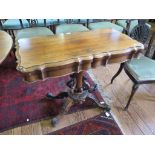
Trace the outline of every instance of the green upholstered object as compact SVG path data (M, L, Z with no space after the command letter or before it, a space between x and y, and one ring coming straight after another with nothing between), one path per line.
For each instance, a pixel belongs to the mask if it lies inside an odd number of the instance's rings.
M3 24L3 29L14 29L12 30L21 29L22 28L20 23L19 19L10 19L6 20ZM27 20L26 19L22 19L22 21L24 28L30 27L29 26L29 24Z
M118 31L123 32L123 27L120 26L110 22L99 22L95 23L89 23L88 28L92 30L105 28L106 29L111 28L109 29L114 29Z
M82 32L80 31L88 31L89 29L81 24L62 24L56 27L56 34L65 33Z
M126 66L127 70L129 70L131 74L136 80L140 81L155 80L155 60L153 60L147 57L143 56L139 58L140 59L136 58L132 59L127 62L125 68Z
M116 23L117 24L120 26L123 26L121 27L126 28L127 24L126 21L128 20L117 20ZM138 25L138 20L133 20L132 22L131 20L130 30L129 28L129 33L131 33L131 32L136 25ZM151 25L150 25L146 23L149 28L151 28Z
M34 27L32 28L28 28L20 30L17 31L16 40L18 40L24 38L29 38L39 36L41 36L54 35L52 31L49 29L45 27Z
M73 18L72 23L87 23L87 19L74 19Z
M66 20L64 19L59 19L59 24L65 24L66 22Z
M46 26L48 26L56 24L58 22L57 19L46 19ZM45 26L44 21L44 19L37 19L37 26L40 27Z
M73 23L71 24L75 23L73 24L82 23L86 23L87 21L87 19L80 19L80 22L79 19L71 19L70 21L67 19L59 19L59 24L66 24L67 24L68 21L69 22L70 22L72 23L68 23L68 24L69 24Z

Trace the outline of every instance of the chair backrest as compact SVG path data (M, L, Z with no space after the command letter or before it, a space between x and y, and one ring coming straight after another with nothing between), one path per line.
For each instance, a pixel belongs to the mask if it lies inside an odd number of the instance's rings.
M3 29L3 23L8 19L0 19L0 29Z
M127 33L131 38L135 39L140 42L144 44L146 43L149 37L150 29L146 23L146 20L141 19L139 20L138 21L138 25L137 25L133 28L131 32L129 32L131 23L133 20L127 20L127 26L126 30L127 28Z
M1 19L0 22L0 29L4 28L3 27Z
M149 57L155 60L155 32L153 32L149 41L147 50L146 51L145 56Z
M88 19L88 23L103 22L105 21L112 22L113 22L114 19Z
M61 24L61 21L63 20L63 22L67 24L71 24L75 23L76 24L81 23L83 19L63 19L58 19L58 24ZM84 20L87 21L87 19Z
M85 26L88 26L88 19L58 19L58 22L55 23L55 25L66 24L81 24Z
M29 25L29 27L38 27L39 23L39 19L25 19L28 21ZM43 19L43 26L46 27L47 26L46 23L46 19ZM24 27L23 23L21 19L19 19L20 23L22 28L24 28Z

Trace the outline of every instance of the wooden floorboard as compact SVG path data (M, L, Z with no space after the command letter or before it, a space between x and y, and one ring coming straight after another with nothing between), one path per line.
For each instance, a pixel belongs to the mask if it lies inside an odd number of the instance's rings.
M108 85L112 76L115 74L119 66L120 65L111 65L109 66L101 69L101 67L94 70L94 73L97 78L104 88L106 92L108 92L111 97L112 95L113 101L111 105L113 108L112 107L112 112L120 125L125 135L126 134L154 134L154 124L155 124L152 118L155 118L154 114L155 110L155 102L153 101L142 99L144 96L144 98L148 95L147 92L146 93L144 86L140 86L140 87L136 93L127 112L122 109L125 106L131 92L132 84L131 79L130 81L127 75L126 75L124 71L118 76L112 85ZM145 87L149 87L149 85L145 86ZM144 106L148 106L145 109ZM154 105L154 108L151 107Z
M131 80L127 76L124 71L117 77L113 84L109 84L111 78L116 72L118 70L119 64L114 64L106 67L99 67L93 70L93 72L96 78L102 86L104 90L112 99L110 104L112 109L111 111L113 116L124 134L133 135L144 135L155 134L155 95L154 97L155 91L155 84L144 85L139 88L131 102L128 111L124 111L123 109L125 106L131 92L132 84ZM97 115L102 112L97 108L95 109L91 109L67 115L64 116L56 127L52 127L51 123L51 119L45 120L35 123L28 125L23 126L2 132L1 134L9 135L13 134L14 135L35 135L46 134L48 133L76 123L87 119Z

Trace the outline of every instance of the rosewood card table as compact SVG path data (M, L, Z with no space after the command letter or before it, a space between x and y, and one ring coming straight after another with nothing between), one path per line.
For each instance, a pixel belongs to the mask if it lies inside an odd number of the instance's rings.
M13 45L13 41L10 35L4 31L0 31L0 64L3 62L9 53Z
M47 94L48 99L57 99L64 98L65 102L64 107L61 114L57 117L52 119L53 124L55 124L60 116L65 112L67 112L70 107L73 103L81 103L88 97L92 99L96 105L104 109L109 110L109 108L105 102L100 102L96 101L91 92L95 90L96 86L95 85L92 89L86 79L83 75L84 71L86 71L91 68L95 68L101 65L105 66L112 63L121 63L136 56L140 52L144 49L143 45L135 40L132 39L126 35L114 30L110 29L101 29L99 30L90 31L82 32L78 32L70 34L61 34L53 36L38 37L21 39L16 43L17 51L16 50L17 64L17 70L23 73L24 79L28 82L33 82L39 80L43 80L49 77L55 77L64 76L69 74L71 75L71 79L67 84L68 87L70 87L70 91L61 93L54 97L51 93Z

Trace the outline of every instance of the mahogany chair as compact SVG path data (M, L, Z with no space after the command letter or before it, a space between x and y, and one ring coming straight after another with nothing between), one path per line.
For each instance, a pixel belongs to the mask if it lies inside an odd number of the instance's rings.
M88 20L88 27L90 30L103 29L108 29L108 28L117 30L118 31L123 32L124 30L124 28L123 27L116 24L112 22L114 20L110 19L109 20L99 19L92 19L94 20L89 21L91 20Z
M75 19L67 19L66 18L65 23L58 25L57 24L55 32L56 34L65 33L63 34L67 33L80 32L85 31L89 31L89 29L82 24L77 23L81 21L77 20L79 21L74 21L77 19L73 20Z
M69 22L71 24L81 24L87 27L88 19L70 19Z
M1 20L2 28L3 30L7 32L12 36L13 40L15 39L15 35L14 31L21 29L22 29L19 19L7 19L5 20ZM29 27L29 24L27 20L26 19L22 19L23 26L24 28Z
M46 23L46 19L43 19L41 23L41 21L38 22L38 19L27 19L28 25L29 23L28 27L25 28L24 23L23 25L23 20L19 19L21 29L19 30L17 30L17 32L15 36L15 38L13 38L14 42L13 50L12 53L13 56L16 49L15 45L15 41L18 41L19 39L26 38L34 37L39 36L54 35L54 33L48 28L46 27L50 25Z
M28 28L31 27L32 23L31 25L30 21L34 21L37 27L41 27L45 26L50 28L52 27L50 26L54 24L56 20L52 19L47 19L45 23L43 22L46 20L42 19L32 19L34 20L26 19L7 19L5 20L1 20L2 29L6 31L12 36L13 40L15 40L15 32L19 30L24 28Z
M38 36L54 35L52 31L48 28L46 27L51 25L48 23L47 23L46 19L42 20L42 23L40 20L36 19L27 19L27 20L29 24L29 28L24 28L24 26L22 21L20 18L19 22L20 21L21 26L23 29L17 31L16 37L16 41L17 40L24 38L28 38Z
M148 52L143 56L142 56L139 58L134 58L126 62L121 63L120 67L116 74L113 76L111 80L111 84L112 84L114 79L120 74L123 69L123 67L125 71L134 84L133 85L131 94L127 103L124 109L125 110L127 110L134 95L139 86L139 85L144 84L155 83L155 61L148 57L149 53ZM149 36L149 31L150 29L146 23L142 20L140 20L138 25L135 26L130 35L133 38L144 44L147 40Z
M124 19L122 20L121 18L120 20L116 20L116 24L122 27L123 27L124 31L124 33L125 33L130 36L130 34L131 36L133 31L134 33L134 27L135 27L139 24L139 20L140 22L141 20L135 19ZM150 29L151 27L151 25L147 23L146 24ZM143 20L144 21L146 22L146 20Z
M153 60L154 59L155 61L155 52L153 53L150 53L150 49L151 51L153 44L154 46L155 38L155 31L153 31L149 42L148 45L148 47L146 51L146 55L149 56L151 54Z

